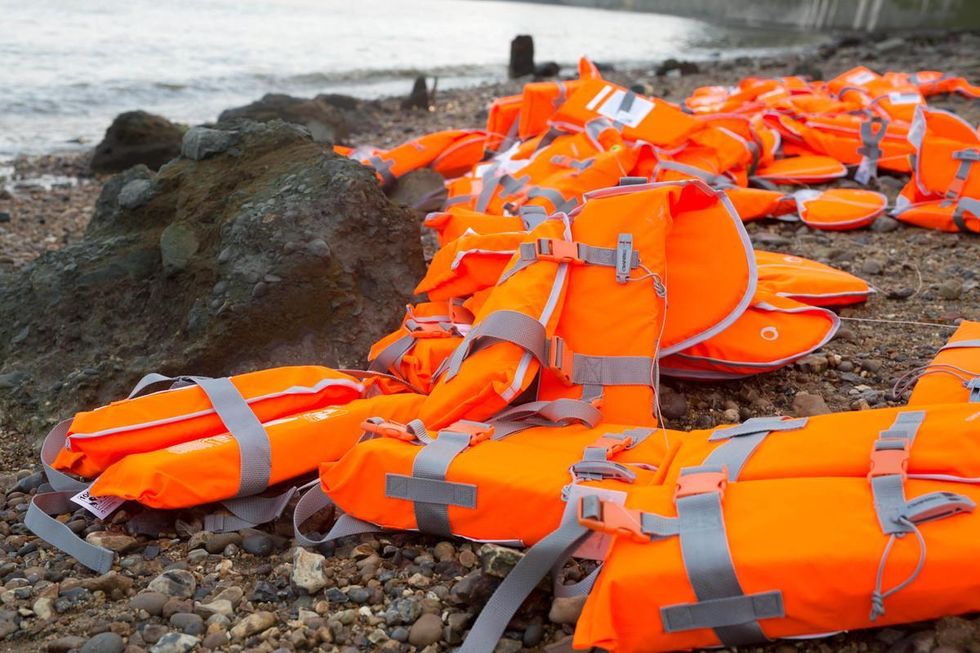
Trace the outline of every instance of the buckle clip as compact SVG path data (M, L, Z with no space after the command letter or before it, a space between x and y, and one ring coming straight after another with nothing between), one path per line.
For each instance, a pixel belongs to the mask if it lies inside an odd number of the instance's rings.
M591 444L588 448L597 448L605 451L607 458L611 458L621 452L632 448L635 444L633 436L627 435L621 438L610 437L609 435L604 435Z
M626 536L639 543L649 542L649 537L643 533L640 510L629 509L619 504L602 500L596 495L587 495L580 498L578 509L578 520L581 525L594 531L615 536Z
M411 442L417 439L414 433L411 432L405 424L393 421L378 421L366 420L361 423L361 427L366 432L374 434L383 437L387 437L397 439L402 441Z
M579 252L579 246L578 242L555 239L538 239L535 243L535 249L536 257L540 260L552 261L558 263L582 263L583 261Z
M722 471L706 471L683 474L677 478L673 500L704 494L715 493L723 494L728 484L728 468L723 466Z
M903 446L892 448L881 448L875 447L871 454L870 468L868 474L868 480L882 476L899 475L904 481L906 477L909 458L909 451L907 441Z
M468 420L459 420L442 430L470 436L470 446L489 439L494 435L494 426L490 424Z
M574 385L573 381L574 361L574 353L566 347L562 338L558 336L553 336L546 341L545 351L546 357L546 361L548 368L554 371L564 385L569 386Z
M418 339L437 338L451 336L453 329L440 322L429 322L416 320L406 321L405 328L413 338Z

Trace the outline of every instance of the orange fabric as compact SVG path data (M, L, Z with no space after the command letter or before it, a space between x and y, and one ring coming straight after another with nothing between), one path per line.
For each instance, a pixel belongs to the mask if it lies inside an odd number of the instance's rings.
M146 506L164 509L186 508L234 497L238 492L240 481L240 454L238 445L229 434L218 434L143 453L134 453L113 464L100 475L91 488L92 495L118 497L137 501ZM271 461L270 484L276 484L315 470L320 462L338 459L353 446L362 433L361 422L370 417L377 416L399 421L408 421L415 417L423 398L419 395L399 394L356 400L342 406L322 408L266 422L264 426L271 445Z
M815 306L839 306L864 302L873 291L867 282L853 275L824 264L794 255L755 250L755 258L758 271L759 287L775 294Z
M425 217L424 225L436 231L440 245L445 245L470 232L477 235L524 231L524 222L518 217L504 216L476 211L464 206L454 206L445 211L432 213Z
M198 385L156 392L132 399L124 399L94 410L78 413L71 422L67 447L61 450L53 465L56 469L89 478L96 476L113 463L128 455L156 450L200 438L221 434L225 429L204 392ZM360 397L364 389L363 384L352 376L328 368L313 366L298 366L268 369L230 377L232 382L249 404L260 421L267 421L302 412L337 404L344 404Z
M916 147L914 180L921 194L935 194L952 198L965 197L980 198L980 160L968 166L965 180L956 178L964 164L956 158L971 151L975 154L980 153L980 134L977 129L952 113L921 107L917 110L910 135L910 139Z
M947 342L947 348L942 349L926 367L918 374L919 378L908 401L908 405L925 405L970 400L970 390L965 386L974 378L980 379L980 345L956 348L948 346L958 342L971 341L980 341L980 322L963 321Z
M821 183L830 181L846 176L847 170L845 166L834 158L823 156L812 155L808 156L798 156L779 159L757 169L755 177L779 184L798 184Z
M858 189L833 188L822 191L804 191L797 193L796 197L800 219L809 227L824 230L849 230L868 226L886 210L888 201L883 194L873 191Z
M505 145L509 137L516 128L516 124L519 119L522 97L518 95L499 97L491 103L488 113L486 128L487 136L486 147L488 151L495 152Z
M527 239L527 233L522 231L494 233L484 235L472 234L464 235L440 248L433 257L425 276L416 287L415 293L425 293L433 300L443 301L459 297L466 297L481 289L495 285L508 262L518 249L519 245Z
M905 223L946 232L959 232L963 231L954 219L954 213L957 209L956 201L940 200L914 203L899 210L894 214L895 218ZM962 216L962 222L968 232L980 234L980 215L968 207L961 208Z

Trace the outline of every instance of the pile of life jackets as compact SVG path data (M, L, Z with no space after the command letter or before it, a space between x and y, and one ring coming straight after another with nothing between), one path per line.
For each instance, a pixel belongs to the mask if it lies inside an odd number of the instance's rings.
M366 371L307 366L275 368L224 378L146 376L127 398L63 421L46 436L41 452L50 490L34 496L24 521L33 532L100 573L112 567L114 553L77 537L58 517L84 505L102 518L127 500L163 510L221 503L204 522L210 531L235 530L274 520L292 503L303 480L314 479L293 510L297 541L304 546L356 533L395 529L530 547L475 622L462 651L491 651L526 596L551 572L557 595L589 595L575 633L575 648L643 652L736 645L926 619L980 609L980 576L971 572L980 519L980 323L964 322L932 362L900 381L899 389L913 388L907 406L800 418L769 417L688 433L665 428L658 409L660 375L709 381L743 377L778 369L827 344L840 324L831 307L863 302L874 290L858 277L802 257L752 249L743 221L792 214L814 228L841 229L866 224L888 208L882 195L859 189L776 191L779 185L822 183L849 173L873 175L878 168L912 173L899 216L948 214L950 225L976 231L975 171L962 151L977 141L921 101L930 92L976 92L964 80L929 74L878 76L863 68L821 85L797 79L747 80L737 88L699 89L682 108L608 83L583 59L578 80L527 84L522 94L494 102L486 130L439 131L388 151L361 149L347 153L373 167L384 185L419 167L433 167L447 178L448 206L425 219L440 245L416 291L427 300L407 307L399 328L372 346ZM595 573L571 585L560 580L563 563L572 556L600 561ZM328 534L304 533L306 519L329 505L343 512Z

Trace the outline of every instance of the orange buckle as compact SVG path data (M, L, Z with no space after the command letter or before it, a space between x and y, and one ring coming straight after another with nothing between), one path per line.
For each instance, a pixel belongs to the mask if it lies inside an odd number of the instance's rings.
M674 495L674 500L692 496L717 492L724 493L728 480L727 467L719 472L698 472L679 476L676 483Z
M876 477L891 475L900 475L903 479L906 477L909 458L909 452L907 447L892 449L876 449L871 452L871 463L868 475L869 480Z
M639 510L629 509L619 504L601 500L597 495L587 495L580 498L578 509L578 520L580 524L591 530L616 536L626 536L638 542L649 542L650 538L642 532L641 514Z
M631 448L634 444L634 440L632 436L626 436L625 438L619 439L607 436L603 436L596 440L593 444L589 445L589 448L599 448L605 450L607 457L612 457L623 451Z
M546 341L546 355L548 368L554 371L559 378L565 385L569 386L573 385L574 353L566 347L562 338L557 336L553 336Z
M582 260L579 254L579 247L578 242L555 239L538 239L535 246L537 258L541 260L551 261L559 263L581 263Z
M467 420L460 420L453 423L443 430L462 434L470 436L470 446L491 438L494 433L494 429L493 425L486 423Z
M373 422L366 420L361 423L361 427L367 432L375 434L384 437L388 437L404 441L415 441L417 438L404 424L392 421Z

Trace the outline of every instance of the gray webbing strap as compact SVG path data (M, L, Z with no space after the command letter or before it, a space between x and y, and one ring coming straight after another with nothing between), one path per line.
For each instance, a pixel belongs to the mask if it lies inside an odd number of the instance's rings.
M554 208L554 212L567 212L578 206L578 199L574 197L567 199L556 189L538 186L535 186L528 190L527 195L528 199L544 198L551 202Z
M726 188L734 186L733 182L723 175L718 175L694 166L671 161L662 160L657 163L654 174L655 179L659 170L670 170L682 173L699 179L716 188Z
M52 492L37 494L32 498L24 518L24 524L33 533L53 546L75 558L81 564L101 574L107 573L113 564L114 554L111 550L91 544L82 539L64 524L52 516L73 512L79 507L69 500L77 492Z
M459 653L491 653L502 636L512 618L530 593L561 558L566 557L591 535L591 531L579 523L577 516L577 504L567 504L560 527L533 545L503 581L485 605L469 632L462 646L458 649Z
M959 196L962 191L971 169L972 165L980 160L980 150L971 148L952 153L952 159L960 161L953 181L946 193L946 197L951 199Z
M969 229L964 218L964 214L968 212L978 218L980 218L980 199L965 197L959 199L952 215L953 222L961 232L968 233L979 233Z
M520 122L520 113L518 112L511 124L506 134L495 152L504 152L510 149L516 141Z
M586 169L592 165L594 161L593 158L578 160L562 155L553 155L550 162L558 166L569 168L573 168L580 171Z
M531 231L548 218L548 214L544 207L536 206L522 206L519 210L519 216L526 231Z
M629 112L634 104L636 98L636 94L633 90L628 90L623 96L619 105L618 112Z
M393 184L396 180L396 178L392 171L393 162L383 159L377 155L373 155L368 158L369 163L382 178L384 187Z
M940 351L951 349L964 348L975 348L980 347L980 339L968 339L960 341L948 342L940 348Z
M172 387L181 384L189 385L192 382L189 377L180 376L176 377L172 377L156 373L149 373L140 379L129 394L126 399L133 399L144 395L154 391L154 387L161 384L170 383Z
M194 382L198 384L208 397L218 416L238 445L240 456L240 482L237 496L242 497L262 492L268 487L271 470L271 446L266 431L250 407L229 378L217 378L211 379L194 377Z
M577 481L587 481L607 479L614 479L631 483L635 480L636 474L626 466L609 460L608 447L591 445L585 448L582 459L571 466L571 472ZM604 433L600 440L623 442L629 438L633 441L624 449L632 449L651 435L655 429L645 428L633 428L617 433Z
M443 429L436 438L421 448L415 458L411 476L388 473L385 478L385 496L413 501L417 528L423 532L444 536L453 536L448 514L448 506L454 505L473 509L476 505L476 486L471 484L455 483L446 480L446 473L454 458L470 446L471 434Z
M570 378L572 385L583 385L583 399L588 400L601 396L603 386L637 385L653 386L656 358L641 356L592 356L574 353L572 358L573 362Z
M54 490L77 493L88 487L89 483L77 480L53 468L52 464L60 451L65 445L72 419L66 419L56 425L45 437L41 445L40 458L48 482Z
M616 271L616 280L620 283L626 283L630 271L639 267L640 263L639 253L633 248L632 234L624 233L618 236L616 248L600 247L574 242L576 258L579 262L591 265L613 267ZM519 262L501 276L502 282L514 274L542 257L548 257L553 255L553 241L549 239L539 239L532 242L527 242L519 244Z
M578 422L592 429L602 421L601 411L589 402L567 398L530 402L509 408L499 413L490 420L494 428L493 439L501 439L519 431L536 426L565 426Z
M526 175L520 178L516 178L508 174L499 177L498 184L503 190L501 196L505 198L515 195L523 189L526 184L530 181L530 177Z
M666 633L695 629L712 628L724 646L735 646L761 642L767 639L758 622L761 619L783 617L784 612L781 592L775 591L746 595L737 578L727 538L722 507L722 490L718 488L678 496L675 502L677 507L680 545L687 575L698 599L696 603L674 605L661 608L661 617ZM696 474L723 472L721 467L694 467L681 469L681 478Z
M650 179L640 176L624 176L619 179L618 185L620 186L641 185L649 183Z
M890 473L876 475L873 463L870 478L876 513L883 532L887 534L894 534L911 532L911 527L903 521L906 508L906 501L904 489L904 469L897 468ZM880 434L874 445L873 456L882 457L890 454L897 458L906 456L926 415L925 411L906 411L898 414L893 424Z
M968 401L971 403L980 403L980 376L973 378L966 382L966 386L970 393Z
M870 179L876 177L878 164L883 152L880 144L886 133L889 122L876 115L861 124L860 129L861 146L856 150L862 157L855 174L855 180L866 185Z
M345 514L339 516L330 531L323 537L316 539L312 539L302 533L300 528L308 519L321 510L333 506L333 502L322 490L317 483L309 489L300 499L297 504L293 515L294 537L299 545L305 547L311 547L346 536L375 532L383 530L376 525L357 519Z
M228 515L216 513L205 515L203 529L215 533L236 531L274 521L279 518L291 499L297 491L297 487L292 487L279 494L271 497L257 496L234 498L219 502L232 514Z
M491 313L471 329L446 361L446 382L455 377L466 358L481 348L497 342L508 342L524 349L541 361L545 360L545 342L546 336L545 327L535 319L517 311L502 310Z
M807 418L791 419L780 417L755 417L735 426L716 430L709 438L709 441L727 440L726 442L711 452L702 463L704 466L727 467L730 480L737 480L746 462L769 434L776 431L798 430L807 424Z
M368 370L373 371L386 372L390 370L396 369L403 356L414 346L415 338L410 334L406 334L395 341L383 349L376 358L369 362Z
M500 175L496 174L500 166L497 162L489 166L481 178L481 189L474 206L475 211L484 212L493 196L499 182Z

